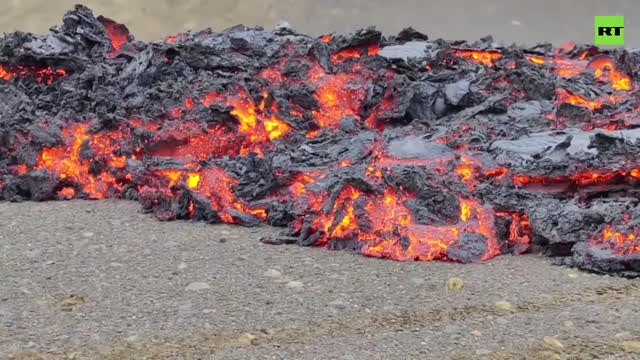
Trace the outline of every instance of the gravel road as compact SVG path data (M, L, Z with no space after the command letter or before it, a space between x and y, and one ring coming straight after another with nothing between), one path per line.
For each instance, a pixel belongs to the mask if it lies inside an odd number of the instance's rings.
M581 358L633 359L632 341L640 340L639 281L594 275L552 265L549 259L534 255L517 257L507 256L482 264L461 265L448 263L390 262L325 249L264 245L257 239L278 230L266 227L254 229L178 221L162 223L139 211L139 205L125 201L70 201L64 202L0 204L0 358L29 359L265 359L384 359L433 358L458 359ZM446 286L451 277L459 277L465 284L459 291Z

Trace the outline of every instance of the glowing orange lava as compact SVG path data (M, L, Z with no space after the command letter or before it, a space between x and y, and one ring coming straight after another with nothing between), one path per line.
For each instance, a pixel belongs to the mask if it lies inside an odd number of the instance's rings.
M603 230L601 235L593 243L598 245L602 244L607 246L613 250L617 255L628 255L640 253L640 239L638 229L634 227L632 232L622 232L616 231L612 226L608 225Z
M602 56L595 59L589 63L589 67L594 70L594 76L599 79L609 82L614 89L628 91L632 89L631 78L626 74L616 69L611 58Z
M457 56L472 60L476 62L481 63L487 66L493 66L497 60L501 58L501 54L499 51L485 50L473 50L459 49L455 49L453 53Z
M82 148L86 143L95 153L94 160L102 160L110 168L122 168L125 164L125 157L113 154L118 147L117 142L124 135L119 132L105 132L97 134L89 134L87 124L77 123L63 129L62 134L64 144L56 147L44 148L38 158L35 168L49 171L58 175L61 180L67 180L78 184L87 197L97 199L107 197L110 189L119 189L120 185L109 171L102 171L96 175L89 172L89 159L83 158L81 152Z

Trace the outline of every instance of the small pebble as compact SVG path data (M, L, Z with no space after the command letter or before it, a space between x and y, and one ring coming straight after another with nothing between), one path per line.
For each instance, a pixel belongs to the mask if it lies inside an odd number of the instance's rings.
M567 320L563 322L563 325L566 327L574 327L574 323L572 322L573 321Z
M505 311L512 311L513 309L513 308L512 304L506 301L499 301L495 303L495 307L500 310Z
M210 289L210 285L204 282L193 282L189 284L188 284L185 290L190 291L196 291L201 290Z
M554 349L560 349L564 348L564 345L559 341L555 338L550 336L546 336L543 338L543 342L548 346Z
M277 278L282 276L282 273L279 271L275 269L268 269L263 275L266 277Z
M256 336L250 333L244 333L238 338L238 342L243 345L249 345L254 343L256 339Z
M94 236L94 233L92 232L83 232L81 233L82 237L86 238L90 238Z
M83 304L86 300L81 296L73 294L72 294L68 296L61 302L61 306L68 307L72 307Z
M483 334L481 332L477 330L473 330L472 332L471 330L471 335L476 336L474 337L479 337Z
M134 342L138 341L139 337L140 336L135 335L134 335L127 337L125 340L128 342Z
M457 277L451 277L453 278L449 278L447 282L447 288L450 290L460 290L464 288L464 283L462 279Z
M300 281L291 281L286 284L286 286L289 288L296 289L300 289L305 285Z
M225 238L220 238L219 241L221 243L226 243L227 241L227 239Z

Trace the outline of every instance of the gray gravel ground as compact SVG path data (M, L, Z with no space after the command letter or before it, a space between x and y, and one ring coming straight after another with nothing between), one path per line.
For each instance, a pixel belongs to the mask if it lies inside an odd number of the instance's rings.
M507 256L482 264L461 265L448 263L390 262L325 249L264 245L257 240L262 236L279 230L267 227L254 229L178 221L163 223L139 211L139 205L125 201L72 201L40 203L0 203L0 358L31 359L264 359L376 359L441 358L466 359L573 358L637 359L639 355L623 351L624 341L640 340L639 281L587 274L553 265L548 259L534 255L515 257ZM447 279L455 276L464 280L463 290L447 290ZM501 310L494 305L501 300L513 304L510 311ZM563 348L552 342L544 336L555 336Z

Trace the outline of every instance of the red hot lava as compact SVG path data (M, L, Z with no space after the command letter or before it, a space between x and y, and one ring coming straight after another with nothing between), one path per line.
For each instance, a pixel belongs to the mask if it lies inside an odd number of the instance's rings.
M544 53L453 47L446 43L430 43L440 54L400 64L383 56L384 46L404 44L364 32L354 41L329 34L316 39L299 35L277 35L254 29L236 28L223 33L188 33L167 37L164 42L149 44L133 41L125 26L100 17L100 23L110 46L102 56L84 56L93 68L112 67L117 80L83 74L80 67L29 66L0 59L0 88L13 90L27 88L44 103L59 101L26 117L25 124L5 125L0 193L4 199L53 199L126 197L139 200L160 219L184 218L249 225L265 222L288 227L300 244L358 249L363 255L398 260L450 260L463 262L487 260L501 254L529 252L535 237L551 243L538 211L542 200L566 204L575 196L586 212L600 188L630 191L640 185L640 171L633 155L634 144L624 141L634 134L638 87L618 57L591 49L575 55L575 47ZM559 127L589 132L592 145L583 152L614 143L618 146L594 160L542 167L567 154L564 142L550 142L533 155L514 145L501 152L488 145L499 140L519 142L527 128L534 133L546 133ZM640 254L636 226L616 227L613 214L587 241L595 246L607 245L622 257ZM514 113L542 98L550 104L545 113L519 118ZM530 88L528 75L543 70L550 92ZM578 78L594 90L586 96L571 80ZM605 142L600 128L610 132L631 131ZM566 122L568 104L583 112ZM33 182L52 191L34 197ZM623 119L613 126L601 117ZM16 114L29 108L11 103ZM86 94L112 86L104 95ZM65 95L71 111L61 112ZM66 95L81 88L84 94Z

